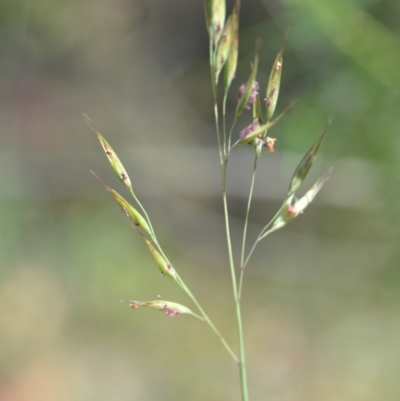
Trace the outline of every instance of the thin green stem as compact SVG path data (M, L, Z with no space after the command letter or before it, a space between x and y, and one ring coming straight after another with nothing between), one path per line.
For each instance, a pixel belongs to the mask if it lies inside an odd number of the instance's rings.
M198 309L201 315L220 340L223 345L228 352L236 363L239 364L239 359L235 353L221 334L199 303L196 298L190 290L178 274L178 284L186 293L191 299Z
M244 261L246 242L248 224L251 205L254 187L256 172L258 157L256 156L254 161L254 165L249 195L244 225L242 244L241 258L240 271L239 285L238 290L238 295L241 299L242 288L244 275Z
M258 236L251 249L244 263L243 264L242 269L244 270L247 265L248 262L251 256L255 249L255 248L261 239L260 240L260 236Z
M143 213L150 228L152 236L153 241L158 245L158 243L156 237L155 232L152 226L151 221L144 207L139 200L132 190L130 192L132 196L136 202L139 206Z
M229 134L228 145L226 147L226 103L227 93L225 93L223 101L223 149L221 149L219 126L219 118L217 100L217 89L214 80L214 64L212 43L210 40L210 63L211 75L215 120L220 158L221 174L223 201L228 252L229 262L233 292L235 304L237 322L239 349L239 358L237 361L239 370L241 389L242 401L249 401L247 383L245 358L243 330L240 304L240 300L238 297L236 276L233 257L231 237L230 235L229 218L226 191L226 181L227 163L229 158L231 138L232 132L237 119L235 118Z
M233 257L231 237L230 235L229 216L227 203L226 182L226 174L227 160L226 158L223 171L223 186L222 190L226 232L228 251L229 262L233 292L235 304L237 323L239 350L239 370L241 389L242 401L247 401L249 400L248 396L247 379L245 358L244 339L241 312L240 301L238 294L236 276Z
M226 104L227 100L228 90L226 90L224 94L223 101L222 113L223 117L223 142L224 158L225 156L226 158L228 149L227 148L226 127Z
M241 316L240 301L241 300L237 299L236 306L236 311L238 331L239 343L239 354L240 356L239 369L241 388L242 401L249 401L248 393L247 380L247 376L245 358L244 342L243 333L243 329Z
M228 144L228 151L230 151L231 147L231 141L233 130L235 126L237 121L237 117L235 116L234 120L229 133Z
M221 169L222 169L224 157L223 152L224 152L221 146L220 132L219 129L219 118L218 107L217 96L215 92L213 90L214 96L213 95L214 107L214 114L216 126L216 130L218 143L219 153L220 161L220 165Z
M276 218L281 212L281 211L284 206L283 204L281 207L270 221L261 231L253 245L243 265L243 270L247 265L247 264L255 249L255 248L259 242L272 232L271 230L267 231Z

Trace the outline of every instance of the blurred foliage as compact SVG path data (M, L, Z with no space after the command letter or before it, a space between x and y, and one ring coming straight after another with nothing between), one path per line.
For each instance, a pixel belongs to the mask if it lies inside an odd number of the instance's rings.
M167 154L167 149L215 147L206 34L201 1L55 0L0 0L0 166L0 401L107 400L239 400L237 370L207 327L192 317L169 318L153 310L131 310L119 299L154 299L157 295L193 307L171 281L161 277L146 247L89 172L93 168L112 187L123 193L82 114L86 112L122 159L175 266L231 343L236 339L218 187L214 196L178 191L180 182L202 185L215 179L205 167L218 174L217 151L214 160L196 160L191 153L180 159L147 156L148 149ZM395 0L265 1L242 2L240 56L236 86L247 80L256 37L263 38L259 72L260 88L265 88L271 67L287 27L291 27L285 53L278 114L294 99L300 99L294 110L275 127L276 153L268 156L274 166L258 179L257 186L276 191L277 198L255 198L250 234L254 236L279 205L297 162L319 135L331 113L335 117L313 170L318 177L326 166L335 165L333 176L306 214L261 245L245 277L244 307L251 399L298 401L329 400L396 401L400 398L398 349L400 345L400 255L399 251L400 117L400 2ZM231 185L251 179L252 149L245 146L242 159L234 158ZM239 242L245 199L232 190L231 207L234 242ZM232 117L238 96L232 90L228 106ZM245 114L239 122L238 132L250 122ZM205 170L195 170L197 161Z

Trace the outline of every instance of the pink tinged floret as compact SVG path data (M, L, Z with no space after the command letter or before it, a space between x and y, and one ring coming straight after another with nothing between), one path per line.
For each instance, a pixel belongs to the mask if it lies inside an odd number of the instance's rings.
M255 100L258 93L259 87L259 83L256 81L254 81L249 98L245 107L246 109L250 109L250 105L254 103ZM238 95L238 100L240 100L242 98L246 88L246 84L242 84L239 88Z
M257 128L258 128L259 124L259 120L257 119L255 119L254 122L245 128L240 132L240 138L244 138L247 136Z
M163 309L162 309L168 317L169 316L178 316L180 315L178 311L168 308L167 305L164 305Z
M267 147L268 149L268 153L272 153L275 152L274 145L277 139L266 136L267 137L265 137L261 135L259 137L254 140L256 141L250 141L249 140L248 144L253 144L253 142L257 145L261 143L263 147ZM255 119L252 124L251 124L245 128L240 132L240 138L242 139L249 135L250 134L256 129L259 127L259 120Z
M295 197L294 199L294 203L289 206L287 210L287 215L291 217L294 216L296 216L300 214L303 214L303 209L300 207L299 206L301 202L299 202Z
M287 210L287 214L290 216L296 214L296 210L295 205L290 205Z
M252 88L248 102L247 108L250 109L250 108L249 104L253 104L255 100L258 93L259 87L259 83L256 81L255 81Z

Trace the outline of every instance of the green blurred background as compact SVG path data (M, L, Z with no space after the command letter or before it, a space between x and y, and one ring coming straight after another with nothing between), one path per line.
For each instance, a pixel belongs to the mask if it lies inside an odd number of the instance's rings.
M0 0L0 166L0 401L240 400L236 368L206 325L190 317L168 318L155 310L132 310L118 302L122 299L150 300L158 296L193 306L171 280L161 277L150 254L125 217L89 171L93 169L113 187L124 192L81 114L87 113L119 154L171 260L230 342L236 343L234 312L227 263L207 55L208 47L201 0ZM294 168L321 131L331 113L335 119L305 185L305 189L331 165L336 167L330 181L304 215L260 244L246 273L243 302L251 400L277 401L400 400L400 198L400 2L396 0L262 0L249 0L242 3L240 57L236 88L247 78L256 37L263 39L259 79L263 94L271 66L288 26L291 30L285 53L279 112L294 99L300 99L295 108L270 134L277 138L276 154L264 154L257 179L249 233L252 239L279 208ZM253 161L252 147L243 147L234 152L229 172L230 213L235 247L239 244ZM248 113L239 123L236 134L251 121ZM236 100L235 89L228 102L231 118Z

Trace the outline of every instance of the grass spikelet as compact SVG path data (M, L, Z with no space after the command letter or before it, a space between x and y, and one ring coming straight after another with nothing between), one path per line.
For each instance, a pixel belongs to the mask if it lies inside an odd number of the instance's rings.
M153 235L148 224L141 214L121 196L118 192L107 186L103 180L101 180L92 170L92 173L100 182L107 191L114 199L125 213L133 222L136 226L141 228L145 231L150 235Z
M329 119L327 124L324 130L320 136L317 140L305 155L297 167L293 175L290 183L288 192L288 196L292 195L299 187L306 177L311 167L314 162L321 144L330 125L332 121L332 115Z
M97 136L104 151L108 159L115 174L128 189L131 192L133 192L132 184L128 175L123 165L117 155L114 151L110 145L106 140L100 133L86 114L83 114L88 124Z

